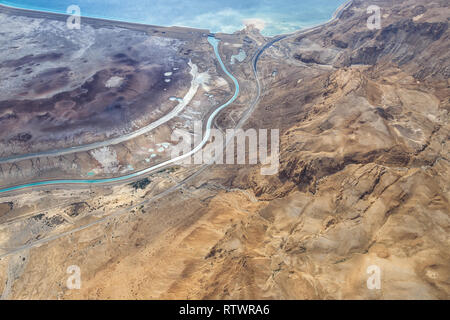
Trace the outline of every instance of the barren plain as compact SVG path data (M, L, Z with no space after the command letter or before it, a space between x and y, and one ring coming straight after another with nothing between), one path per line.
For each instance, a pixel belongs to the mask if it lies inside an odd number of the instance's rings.
M261 176L259 166L239 165L172 166L131 182L99 186L47 186L0 194L0 293L6 299L450 299L450 182L449 149L450 76L449 4L444 0L419 1L353 0L332 22L306 32L301 31L279 39L264 38L253 26L232 35L218 34L220 54L227 68L240 82L240 97L219 115L214 124L221 129L234 128L248 114L242 128L276 128L280 130L280 171L274 176ZM0 128L1 158L8 158L106 141L137 131L168 114L185 95L197 83L196 93L177 116L153 130L120 143L63 155L0 162L0 187L4 187L42 179L116 176L168 158L171 132L176 128L192 129L194 119L204 120L217 107L233 95L234 86L218 64L204 30L163 28L87 20L85 38L58 36L64 22L52 15L36 15L0 9L0 21L11 29L0 34L3 50L0 54ZM382 7L382 29L367 29L367 8L371 3ZM374 265L382 269L380 290L367 289L367 267ZM74 265L81 268L82 285L79 290L67 289L68 267ZM260 98L254 70L255 56L261 92ZM247 54L242 61L236 58L242 50ZM36 39L43 27L46 39Z

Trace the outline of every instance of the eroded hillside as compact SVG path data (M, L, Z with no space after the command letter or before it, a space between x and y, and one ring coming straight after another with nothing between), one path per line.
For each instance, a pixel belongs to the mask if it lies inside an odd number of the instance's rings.
M260 176L260 168L253 166L212 166L179 190L138 207L133 211L1 260L0 287L12 298L75 298L266 299L444 299L450 298L449 113L449 40L448 19L450 11L447 1L369 1L382 7L382 30L367 30L367 1L358 0L345 10L338 21L305 35L288 37L267 50L258 63L263 89L261 101L244 127L280 129L280 170L276 176ZM114 188L116 206L154 195L155 186L133 191L129 186ZM65 286L68 265L80 265L84 283L81 290L68 290ZM374 265L381 269L381 290L369 290L367 268ZM87 212L102 208L101 202L111 196L98 193L80 207ZM223 127L230 127L231 121L224 112L218 123ZM6 212L12 209L6 201L0 208Z

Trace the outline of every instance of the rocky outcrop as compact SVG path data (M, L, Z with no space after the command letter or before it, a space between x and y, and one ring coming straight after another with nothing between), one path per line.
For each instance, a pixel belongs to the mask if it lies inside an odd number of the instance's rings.
M431 2L425 5L418 5L413 1L404 1L400 3L387 3L383 1L372 1L370 5L378 5L381 9L381 30L369 30L366 23L370 15L365 13L368 4L363 1L354 1L353 5L341 15L341 20L347 23L337 23L325 31L319 32L308 38L322 44L326 47L334 47L340 51L336 56L333 65L337 67L356 65L371 65L387 63L392 63L410 71L414 71L414 76L420 80L430 77L442 79L448 79L449 73L448 61L449 57L448 38L449 38L448 23L444 13L449 9L439 2ZM306 57L307 62L320 63L319 61ZM296 38L296 42L301 42L305 36ZM298 53L293 56L302 58L302 54ZM321 54L316 50L316 56ZM437 54L441 59L435 58Z
M23 276L16 276L9 296L15 298L101 298L238 299L447 299L450 295L450 211L449 199L450 163L449 90L448 73L449 52L448 23L449 9L446 1L384 0L369 1L382 7L382 29L371 31L366 26L368 1L355 0L337 22L308 34L286 39L266 51L259 62L263 91L260 102L244 127L280 129L280 171L274 176L262 176L258 166L212 166L196 176L179 190L150 201L170 181L183 181L183 174L170 176L163 172L136 186L117 187L108 194L93 189L83 201L70 199L67 209L51 211L55 219L34 221L60 228L61 219L91 222L96 217L102 217L103 222L30 250L26 262L0 259L0 287L8 281L10 267L22 264ZM82 290L66 290L63 285L67 278L66 264L81 265L83 272ZM367 284L373 268L380 270L380 287L372 288ZM37 192L28 198L40 203L44 197ZM0 215L9 211L8 203L0 204ZM241 65L247 75L252 73L251 65ZM116 213L111 221L104 218L108 211ZM238 106L232 115L236 119Z

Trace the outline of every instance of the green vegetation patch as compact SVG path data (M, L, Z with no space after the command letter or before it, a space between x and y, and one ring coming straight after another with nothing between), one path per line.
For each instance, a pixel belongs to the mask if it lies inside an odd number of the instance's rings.
M130 186L136 190L140 189L143 190L151 183L151 182L152 181L147 178L140 180L136 182L130 184Z

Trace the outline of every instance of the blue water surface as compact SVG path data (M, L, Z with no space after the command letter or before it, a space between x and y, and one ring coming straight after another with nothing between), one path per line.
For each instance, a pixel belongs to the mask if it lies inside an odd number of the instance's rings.
M71 5L76 5L80 7L82 16L95 17L164 26L183 26L208 29L213 32L221 32L232 33L243 28L246 21L257 19L258 25L265 24L262 33L269 36L279 34L292 32L299 29L316 25L328 20L336 9L347 0L36 0L0 0L0 4L23 8L62 13L66 13L67 8Z

